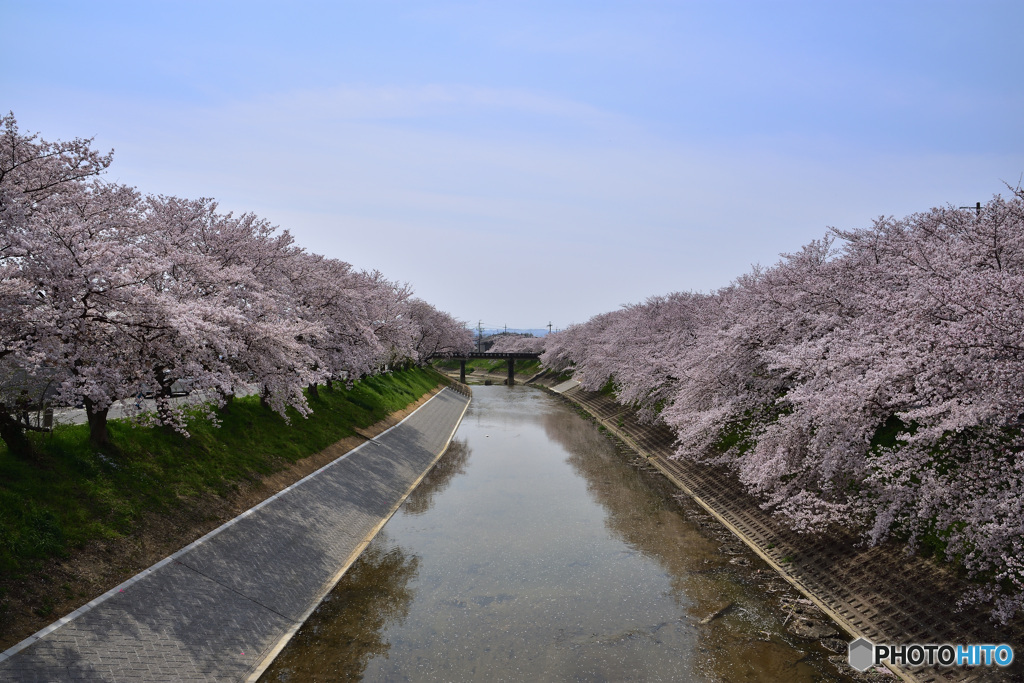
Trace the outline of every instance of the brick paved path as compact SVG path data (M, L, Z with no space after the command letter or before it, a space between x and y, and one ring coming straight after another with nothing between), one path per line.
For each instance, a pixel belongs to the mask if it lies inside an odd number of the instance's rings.
M284 638L295 630L445 449L467 407L470 398L446 389L424 404L406 420L254 508L0 656L0 680L7 681L236 681L248 678Z

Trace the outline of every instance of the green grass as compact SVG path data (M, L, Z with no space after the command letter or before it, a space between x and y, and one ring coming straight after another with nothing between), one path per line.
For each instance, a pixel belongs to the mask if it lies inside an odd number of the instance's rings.
M539 359L522 359L514 361L515 372L519 374L535 374L541 370L541 364Z
M360 380L353 389L320 387L319 398L308 397L313 414L305 419L291 410L289 424L254 397L237 398L220 416L220 428L199 417L190 420L190 439L163 428L140 428L120 420L111 420L109 428L115 450L99 453L88 444L88 428L84 425L60 426L48 435L32 435L38 454L34 461L15 458L0 444L0 573L14 575L34 569L42 560L61 556L91 540L130 535L144 513L166 511L195 500L202 493L225 495L244 483L281 469L340 440L406 406L444 380L431 369L415 368Z
M467 373L471 370L475 370L483 372L507 372L507 360L501 359L489 360L491 359L471 359L467 361Z

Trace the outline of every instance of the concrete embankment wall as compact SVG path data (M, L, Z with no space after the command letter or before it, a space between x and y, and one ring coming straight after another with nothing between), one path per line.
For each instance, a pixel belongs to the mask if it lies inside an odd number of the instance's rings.
M443 389L397 425L372 439L11 649L0 655L0 681L106 680L171 681L246 680L259 675L448 447L469 404L468 388Z
M1019 621L1009 627L996 627L982 608L970 607L960 610L954 606L970 585L926 559L907 555L900 546L863 547L854 536L816 536L793 533L761 508L758 501L746 493L734 475L721 469L672 459L674 436L666 426L640 424L633 411L600 394L582 391L574 381L557 385L557 392L583 408L610 432L651 463L732 532L853 637L864 637L875 643L907 644L912 643L1013 643L1021 660L1024 626ZM902 680L929 683L952 681L1024 680L1024 668L1018 660L1009 670L996 667L893 668ZM540 383L553 386L555 380Z

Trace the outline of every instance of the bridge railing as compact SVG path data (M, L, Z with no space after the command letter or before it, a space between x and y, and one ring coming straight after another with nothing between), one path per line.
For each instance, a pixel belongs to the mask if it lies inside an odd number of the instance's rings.
M522 352L499 353L479 352L474 352L467 354L453 356L449 357L454 360L484 359L501 360L513 359L517 360L524 359L539 359L541 354Z
M477 359L506 360L510 358L516 360L535 359L539 359L541 354L537 353L523 352L495 353L485 352L472 352L467 354L445 355L431 356L425 360L464 360Z

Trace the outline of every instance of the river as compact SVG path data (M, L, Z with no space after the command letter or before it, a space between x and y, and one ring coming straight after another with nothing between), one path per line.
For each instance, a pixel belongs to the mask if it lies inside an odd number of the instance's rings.
M633 457L562 400L530 387L478 386L469 410L449 450L269 668L260 681L507 681L568 680L591 681L845 681L819 644L788 634L783 602L797 598L775 574L660 477L630 463Z

